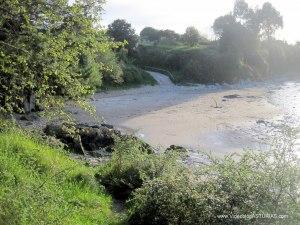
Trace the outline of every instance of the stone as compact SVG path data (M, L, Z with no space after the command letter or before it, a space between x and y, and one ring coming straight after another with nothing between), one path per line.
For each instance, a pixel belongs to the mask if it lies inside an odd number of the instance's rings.
M106 154L99 154L99 152L103 152L110 153L113 151L113 147L115 143L115 137L119 136L119 132L108 128L104 126L99 126L97 125L91 126L84 124L79 124L75 125L64 123L65 124L57 125L52 124L46 126L44 130L45 134L56 137L71 149L75 153L79 154L101 155Z
M223 98L228 99L232 99L241 98L241 96L237 94L231 94L233 95L229 95L223 96Z
M188 149L185 148L181 146L171 145L170 147L166 149L166 152L172 152L183 153L187 153L189 152Z

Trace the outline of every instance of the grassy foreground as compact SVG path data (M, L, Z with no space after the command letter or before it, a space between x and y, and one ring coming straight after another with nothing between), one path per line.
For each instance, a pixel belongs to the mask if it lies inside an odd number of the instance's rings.
M117 224L117 218L111 210L112 202L110 197L106 195L102 186L97 183L94 177L94 169L86 166L80 162L71 159L63 151L49 147L30 137L20 131L12 130L0 132L0 224L27 224L86 224Z
M230 155L223 158L215 158L208 155L207 162L194 168L187 167L181 159L186 158L186 152L167 151L163 154L151 154L151 147L135 138L123 137L116 141L111 160L97 168L88 167L81 162L70 158L62 149L45 144L39 138L4 123L0 121L0 225L65 224L110 225L115 224L146 225L246 225L250 224L263 225L298 225L300 216L300 192L300 176L299 159L294 155L293 143L284 137L277 140L274 146L268 151L257 152L249 150L238 156ZM112 198L106 194L103 185L112 196L118 199L127 201L125 212L121 215L112 212ZM294 132L287 130L287 135L292 136Z

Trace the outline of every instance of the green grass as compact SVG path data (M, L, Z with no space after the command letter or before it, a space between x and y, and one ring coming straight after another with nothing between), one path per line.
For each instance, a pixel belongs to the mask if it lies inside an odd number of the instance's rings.
M206 44L200 44L196 46L191 46L180 43L176 43L174 44L165 44L151 45L143 44L142 46L150 48L156 48L167 52L176 51L188 51L194 49L203 49L208 47L210 45Z
M77 224L101 224L105 225L110 224L117 224L118 219L111 209L112 203L111 197L106 194L102 186L98 184L94 177L95 173L95 169L86 166L81 162L73 160L62 150L52 148L29 136L18 130L12 130L0 132L0 225L25 224Z

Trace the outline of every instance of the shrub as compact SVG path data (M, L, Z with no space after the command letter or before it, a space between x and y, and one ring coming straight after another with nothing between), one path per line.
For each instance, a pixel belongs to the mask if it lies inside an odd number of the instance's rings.
M153 179L149 179L145 181L142 187L136 190L130 203L131 205L129 223L137 225L141 224L145 225L149 224L153 225L176 224L180 225L209 224L283 224L296 224L300 217L299 212L300 207L299 200L299 196L300 180L298 159L295 158L289 147L277 146L277 148L269 152L258 153L252 152L247 152L237 159L232 156L225 157L224 159L212 159L210 164L201 166L195 170L182 167L176 167L181 169L176 171L174 168L166 169ZM258 214L271 215L288 215L285 219L250 217ZM241 218L234 218L238 215L248 215L249 219ZM223 215L229 218L221 217Z
M228 49L225 51L221 51L219 47L214 43L196 47L179 46L170 46L166 47L161 45L155 46L140 46L137 51L138 52L136 56L140 65L154 67L164 69L172 72L176 77L176 82L183 83L221 83L225 82L230 83L243 79L255 79L260 78L268 74L269 66L265 59L267 55L255 51L251 51L243 56L233 49Z
M126 64L124 67L123 72L124 70L124 84L127 85L140 85L145 84L150 85L154 85L157 83L153 77L150 74L143 70L137 67L132 64Z
M118 62L118 57L111 51L109 51L104 54L100 55L96 58L100 66L101 65L103 77L103 81L104 85L118 85L124 83L123 74L122 68L119 61Z
M153 151L146 145L144 143L133 138L129 138L125 140L119 140L116 145L114 149L113 156L111 160L99 170L97 177L102 185L104 185L111 194L118 199L127 199L131 196L132 192L143 185L144 180L152 179L158 176L164 169L168 165L172 164L174 158L167 156L168 155L159 156L152 154L148 154Z

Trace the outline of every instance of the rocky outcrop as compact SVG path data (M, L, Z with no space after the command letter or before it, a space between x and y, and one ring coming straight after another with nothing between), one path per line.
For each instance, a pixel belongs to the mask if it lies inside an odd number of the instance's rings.
M170 147L166 149L166 152L174 152L182 154L183 153L187 153L189 152L188 149L185 148L181 146L171 145Z
M69 149L75 153L79 154L90 155L97 157L104 156L111 153L117 137L121 137L120 132L114 130L112 126L105 125L97 126L99 125L91 126L83 124L78 124L74 125L72 124L64 123L60 125L50 124L52 125L47 125L44 131L46 135L53 136L57 138L64 143L67 147Z
M59 125L55 124L47 125L44 129L44 133L49 136L52 136L60 140L68 149L74 153L88 156L97 157L102 157L111 156L111 152L112 153L117 140L121 141L132 140L138 143L139 149L150 154L154 153L153 149L150 145L135 137L130 135L122 135L120 131L115 130L113 126L106 124L97 125L75 124L64 123Z

